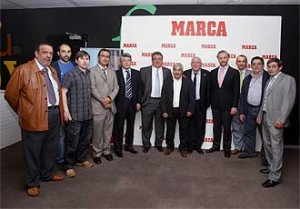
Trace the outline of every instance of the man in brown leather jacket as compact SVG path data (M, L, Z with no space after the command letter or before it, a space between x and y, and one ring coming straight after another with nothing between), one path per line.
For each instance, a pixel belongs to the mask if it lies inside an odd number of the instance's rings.
M35 50L35 58L27 63L23 64L16 68L8 83L5 94L5 98L12 109L18 114L21 131L26 173L25 185L28 196L34 197L39 195L40 180L45 181L58 181L63 180L63 176L53 174L55 163L60 122L60 112L59 108L60 100L59 96L60 84L55 69L50 66L53 55L53 48L48 44L38 44L38 46Z

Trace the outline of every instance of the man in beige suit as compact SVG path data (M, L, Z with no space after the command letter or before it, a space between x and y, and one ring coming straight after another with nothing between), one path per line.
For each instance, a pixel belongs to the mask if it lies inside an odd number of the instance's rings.
M109 50L105 49L101 49L98 54L98 64L90 69L90 74L91 78L92 104L92 109L94 122L93 139L93 159L96 164L100 164L102 155L109 161L114 160L110 152L110 142L112 134L114 115L116 112L116 107L114 103L114 100L119 90L117 79L115 72L113 69L108 68L110 54Z

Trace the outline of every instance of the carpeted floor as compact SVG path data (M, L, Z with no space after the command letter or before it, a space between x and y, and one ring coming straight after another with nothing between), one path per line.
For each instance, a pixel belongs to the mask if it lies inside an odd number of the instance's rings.
M67 178L62 182L41 182L41 195L35 198L28 197L23 189L23 160L21 144L19 143L1 150L1 208L123 208L251 208L299 208L299 149L285 149L283 175L282 183L274 188L263 188L261 184L267 176L258 172L261 167L259 157L241 160L234 156L229 159L225 159L222 152L200 155L195 152L186 158L182 158L177 150L167 157L152 148L147 154L142 153L142 147L136 147L140 154L134 155L124 151L124 159L114 157L113 161L109 162L103 159L102 164L89 168L82 168L76 167L77 176L72 179Z

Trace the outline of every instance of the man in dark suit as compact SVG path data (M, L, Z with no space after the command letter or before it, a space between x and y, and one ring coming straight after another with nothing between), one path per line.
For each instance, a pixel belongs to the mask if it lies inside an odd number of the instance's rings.
M183 75L183 67L181 63L175 63L173 67L173 71L174 79L169 79L165 81L162 89L161 106L162 111L162 115L167 121L167 132L166 139L167 147L164 152L164 155L170 155L174 148L174 138L175 132L176 122L178 119L179 125L179 136L180 140L179 149L182 157L187 157L188 139L188 129L189 119L192 115L194 111L195 105L195 98L194 87L190 79L181 75Z
M194 114L190 118L189 130L188 145L188 153L191 153L195 149L198 153L203 154L203 152L201 148L204 140L205 135L206 121L206 111L210 104L210 72L201 68L203 63L199 57L193 57L191 61L191 69L184 71L183 74L184 75L192 80L194 86L193 88L195 92L195 110Z
M239 113L240 113L239 118L243 123L244 129L242 137L243 145L243 150L238 156L238 158L251 158L255 156L256 129L257 127L256 120L262 101L264 90L266 83L270 76L263 68L264 66L264 59L260 57L256 56L257 57L253 57L251 61L252 73L245 78L243 82L241 94L240 98Z
M151 146L150 140L153 128L153 119L155 116L155 147L159 152L163 152L162 143L164 136L164 124L165 120L162 116L160 105L161 95L161 91L163 84L167 79L171 79L172 75L170 69L166 68L162 66L163 62L163 56L161 52L153 52L151 58L152 56L152 65L150 66L141 68L140 72L141 76L141 101L142 111L141 109L142 117L142 130L143 152L146 153L148 152Z
M237 110L240 92L240 81L239 72L235 69L229 66L228 63L230 55L227 51L223 50L218 52L217 56L220 66L211 71L211 104L214 123L213 129L213 133L214 137L213 146L205 152L210 153L220 150L220 143L221 139L222 127L224 131L223 138L223 144L224 154L225 158L230 158L231 154L230 150L231 148L231 142L232 138L231 133L231 126L232 116L236 114Z
M126 131L125 150L135 154L139 153L133 149L134 124L136 112L140 111L141 107L140 102L140 72L130 67L132 59L130 54L124 53L120 58L121 68L115 72L117 77L119 87L119 91L115 99L115 103L117 108L117 112L115 116L114 123L113 133L114 139L114 151L117 157L123 157L122 149L124 128L124 123L126 119Z

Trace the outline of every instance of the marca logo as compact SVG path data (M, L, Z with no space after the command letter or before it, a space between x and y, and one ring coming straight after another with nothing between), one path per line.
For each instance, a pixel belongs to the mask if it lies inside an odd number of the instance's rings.
M267 55L263 55L261 56L265 59L277 58L277 55L273 54L265 54Z
M201 48L206 49L216 49L216 44L201 44Z
M242 49L255 49L256 51L257 47L256 45L255 45L242 45Z
M203 21L172 21L172 30L171 35L174 36L223 36L227 36L226 26L225 21L207 21L209 22Z
M137 46L137 44L135 43L124 43L123 46L125 48L136 48Z
M176 44L174 43L162 43L161 46L163 48L176 48Z
M195 57L196 56L195 53L181 53L181 57Z
M150 57L152 53L150 52L142 52L142 57Z

